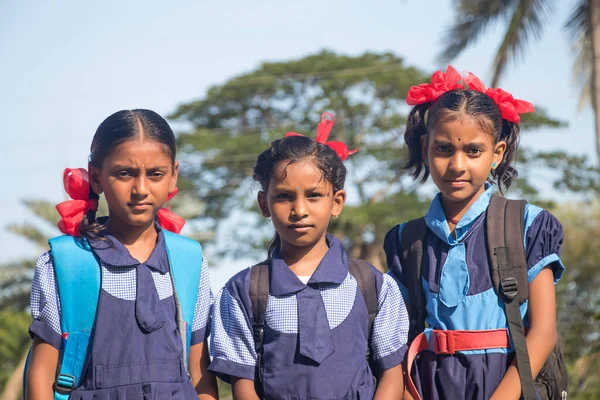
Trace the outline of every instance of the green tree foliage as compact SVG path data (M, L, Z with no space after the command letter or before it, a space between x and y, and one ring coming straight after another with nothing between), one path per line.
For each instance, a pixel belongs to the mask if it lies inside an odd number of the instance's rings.
M30 339L27 333L31 318L28 312L18 311L8 308L0 310L0 388L4 387L24 353L28 348L30 344Z

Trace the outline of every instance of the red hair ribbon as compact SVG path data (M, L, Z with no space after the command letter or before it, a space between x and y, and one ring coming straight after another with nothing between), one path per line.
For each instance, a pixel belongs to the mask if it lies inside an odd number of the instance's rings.
M90 210L98 210L98 200L89 198L90 191L89 176L87 170L80 168L73 169L65 168L63 175L63 182L65 190L73 200L64 201L55 206L60 215L61 219L57 226L62 233L73 236L79 236L78 228L80 223Z
M426 83L411 87L407 95L406 100L407 104L412 106L431 102L435 100L444 93L451 90L464 89L464 84L461 83L462 77L452 66L448 65L446 72L436 71L432 76L431 83Z
M157 215L160 225L165 229L175 233L179 234L185 224L185 219L178 215L173 212L168 208L163 207L158 211ZM173 192L169 193L167 200L168 201L170 200L178 193L179 189L175 188Z
M498 106L501 112L503 119L516 123L520 123L520 114L534 112L536 111L532 103L523 100L515 99L513 95L499 88L487 88L477 76L469 72L465 78L464 81L470 89L478 91L487 94Z
M318 124L316 136L316 142L325 144L335 151L339 158L343 161L347 159L349 155L355 154L360 149L349 150L345 143L338 141L327 141L332 128L335 122L335 119L333 115L329 113L322 113L320 124ZM304 136L295 132L288 132L284 137L297 136Z

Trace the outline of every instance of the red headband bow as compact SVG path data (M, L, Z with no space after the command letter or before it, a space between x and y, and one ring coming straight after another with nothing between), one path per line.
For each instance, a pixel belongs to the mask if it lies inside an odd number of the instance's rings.
M335 119L333 115L329 113L322 113L321 120L317 127L317 131L315 140L319 143L323 143L333 149L341 160L344 161L349 157L347 156L354 154L359 151L359 149L349 150L345 143L338 141L327 141L332 128L335 122ZM284 137L297 136L305 136L295 132L288 132Z
M406 99L407 104L412 106L431 102L435 100L444 93L451 90L464 89L464 85L461 83L462 77L452 66L448 65L446 72L436 71L432 76L431 83L424 83L417 86L412 86L409 90Z
M160 225L165 229L175 233L180 233L182 229L185 224L185 219L178 215L173 212L168 208L163 207L158 211L157 215ZM175 188L173 192L169 193L167 200L168 201L170 200L178 193L179 189Z
M451 90L464 89L465 84L471 89L487 94L499 107L503 119L516 123L520 123L520 114L534 112L535 109L532 103L522 100L516 99L509 93L499 88L486 88L482 81L473 74L468 72L464 80L461 76L454 68L448 65L446 73L439 71L434 72L430 84L420 84L410 88L406 98L407 104L412 106L431 102L435 100L444 93Z
M89 178L87 170L80 168L75 169L65 168L63 175L63 182L65 190L73 200L70 200L59 203L56 208L62 218L57 225L60 231L68 235L75 236L79 236L78 227L80 223L90 210L97 210L99 201L89 198L90 191Z
M487 88L477 76L469 72L465 78L464 81L470 89L478 91L487 94L499 107L503 119L516 123L520 123L520 114L535 112L535 109L532 103L523 100L515 99L513 95L499 88Z

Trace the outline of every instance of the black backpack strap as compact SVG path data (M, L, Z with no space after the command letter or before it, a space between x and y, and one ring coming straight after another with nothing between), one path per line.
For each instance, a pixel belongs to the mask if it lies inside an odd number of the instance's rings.
M519 305L528 298L528 283L527 266L523 241L524 233L524 216L526 201L522 200L508 200L503 197L495 195L491 198L486 217L486 228L487 244L490 260L492 281L498 296L503 300L510 333L515 349L518 369L524 400L537 400L532 374Z
M264 324L267 304L268 302L270 280L269 279L269 263L266 261L251 267L250 275L250 290L249 290L252 307L253 322L252 326L255 349L257 356L255 379L255 388L259 398L264 398L261 368L263 351L264 329Z
M427 226L424 217L406 222L400 234L401 258L402 271L405 276L405 281L409 295L409 298L406 304L410 319L410 323L408 335L408 344L425 329L426 309L426 303L425 296L422 285L422 267L421 269L424 242L427 234Z
M353 259L349 261L349 272L354 277L357 282L358 287L365 301L368 313L368 330L367 334L368 346L367 359L370 360L371 356L370 347L373 323L379 311L378 293L376 280L369 264L362 260Z

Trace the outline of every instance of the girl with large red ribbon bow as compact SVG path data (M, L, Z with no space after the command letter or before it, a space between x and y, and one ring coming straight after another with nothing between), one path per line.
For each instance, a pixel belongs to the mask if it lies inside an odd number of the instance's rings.
M169 125L161 116L150 110L124 110L111 115L100 124L92 140L88 171L82 168L66 169L63 175L64 188L72 199L55 206L61 217L58 228L67 235L49 240L51 251L43 254L38 261L31 289L31 309L34 320L30 328L34 341L27 382L27 398L54 398L54 392L73 398L166 398L177 392L177 398L198 399L198 394L212 399L218 397L215 378L208 370L207 332L213 300L206 263L198 243L178 235L185 223L184 219L170 211L167 204L177 193L178 163L176 159L176 139ZM104 196L108 209L108 217L96 218L100 193ZM85 378L102 376L102 380Z
M408 392L415 399L466 399L471 400L537 398L532 377L536 375L557 344L554 285L560 278L564 269L559 257L563 237L561 223L547 211L516 201L507 204L499 195L492 196L495 184L500 192L509 188L517 175L513 162L518 144L520 114L534 112L532 103L517 99L502 89L487 88L477 77L469 73L463 78L449 66L446 73L435 72L432 82L411 87L405 100L413 107L409 115L404 136L409 155L405 167L415 180L425 181L429 176L439 190L425 216L396 226L387 234L384 246L390 270L401 284L411 318L409 345L405 361ZM523 329L525 314L529 316L526 338ZM493 238L500 232L501 237L496 247Z

